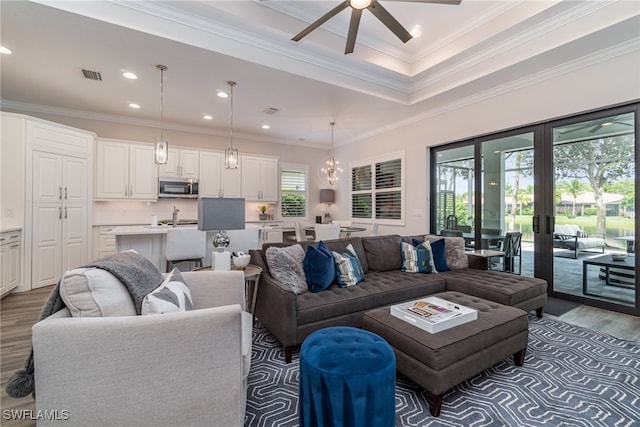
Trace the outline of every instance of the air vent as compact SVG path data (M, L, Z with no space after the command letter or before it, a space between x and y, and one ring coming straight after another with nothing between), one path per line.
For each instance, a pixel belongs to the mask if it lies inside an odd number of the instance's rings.
M263 111L264 113L269 115L273 115L279 111L279 109L271 107L266 107Z
M102 81L102 78L100 72L83 69L82 72L85 78L91 80Z

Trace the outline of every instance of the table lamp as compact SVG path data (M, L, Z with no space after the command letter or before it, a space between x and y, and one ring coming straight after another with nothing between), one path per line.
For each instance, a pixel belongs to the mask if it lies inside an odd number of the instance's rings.
M332 223L331 215L329 211L329 205L335 201L335 191L332 189L320 189L320 203L327 203L327 212L323 212L323 223Z
M198 200L198 229L204 231L218 231L213 240L213 246L217 249L213 254L212 261L214 269L219 270L230 270L230 254L224 250L231 242L225 230L245 229L245 198L226 198L200 197Z

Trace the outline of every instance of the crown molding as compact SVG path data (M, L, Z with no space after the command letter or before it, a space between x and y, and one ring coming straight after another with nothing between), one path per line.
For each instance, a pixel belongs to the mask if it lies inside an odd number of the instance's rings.
M621 56L628 54L640 52L640 36L620 44L568 62L509 82L478 93L427 110L387 126L380 127L363 133L356 137L343 141L340 145L344 145L362 141L375 136L389 132L453 111L529 86L566 74Z

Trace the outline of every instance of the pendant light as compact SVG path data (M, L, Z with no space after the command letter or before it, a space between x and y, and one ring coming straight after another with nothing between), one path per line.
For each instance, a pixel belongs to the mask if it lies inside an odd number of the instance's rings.
M227 83L230 87L230 146L225 151L225 169L237 169L239 164L239 159L238 150L233 147L233 89L236 84L234 81L228 81Z
M335 160L333 151L334 145L334 128L335 122L330 122L331 128L331 151L329 159L326 162L328 167L320 169L323 173L327 173L327 178L331 186L338 180L338 174L343 172L342 168L338 166L339 162Z
M165 70L166 72L167 67L163 65L156 65L156 67L160 72L161 76L160 81L161 94L160 98L161 102L160 117L160 139L156 140L155 147L155 162L158 164L166 164L168 161L168 143L163 137L163 121L164 99L163 101L164 93L164 86L163 75Z

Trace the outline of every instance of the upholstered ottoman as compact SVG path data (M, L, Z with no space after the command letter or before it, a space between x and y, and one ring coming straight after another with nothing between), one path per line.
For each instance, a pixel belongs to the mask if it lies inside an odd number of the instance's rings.
M395 427L395 384L396 370L394 353L388 343L374 333L351 327L330 327L313 332L303 342L300 353L299 414L300 427Z
M520 309L503 305L457 292L450 291L432 295L479 311L476 320L433 334L427 332L405 321L390 315L390 307L384 307L365 312L363 322L363 328L373 332L385 339L394 348L397 370L424 388L430 395L429 401L430 411L433 416L439 416L444 394L450 388L486 369L512 355L517 366L521 366L524 360L528 339L528 322L527 313Z

